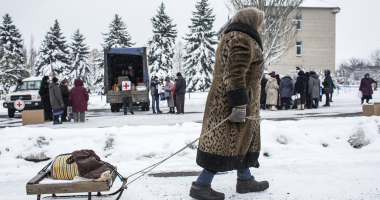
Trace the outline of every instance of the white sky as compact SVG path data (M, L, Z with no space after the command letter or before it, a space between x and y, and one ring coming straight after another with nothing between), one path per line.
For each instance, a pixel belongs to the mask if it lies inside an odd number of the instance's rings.
M159 5L164 2L167 14L173 19L174 24L177 24L178 36L183 38L189 31L188 27L191 23L192 11L195 11L195 5L197 0L164 0L160 1L156 0L84 0L0 0L0 14L2 17L6 13L10 14L16 26L20 31L29 47L30 42L30 35L34 34L36 48L40 46L50 26L53 26L55 19L58 19L63 33L69 42L71 42L71 36L78 27L86 38L86 42L91 48L101 48L100 43L104 43L102 33L108 32L108 26L117 12L128 26L128 30L132 37L132 42L136 42L136 46L144 46L148 40L152 35L152 27L150 18L154 16ZM378 10L380 7L380 0L363 0L359 1L347 0L324 0L322 1L341 8L341 12L337 16L337 39L336 43L337 51L337 63L352 57L368 59L368 56L373 49L380 48L380 38L378 37L380 30L378 23L380 16ZM225 5L223 0L209 0L210 6L214 8L214 12L216 19L213 30L217 31L228 19L228 10ZM320 1L318 0L306 0L309 1Z

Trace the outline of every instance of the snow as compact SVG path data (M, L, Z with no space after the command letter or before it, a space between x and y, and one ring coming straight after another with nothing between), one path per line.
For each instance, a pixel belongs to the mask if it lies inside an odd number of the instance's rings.
M302 3L301 7L318 8L338 8L338 6L336 6L327 2L328 1L322 0L305 0L304 3Z
M232 171L215 177L212 185L215 190L226 193L226 199L380 199L380 194L378 181L380 177L380 137L379 132L380 116L364 117L360 116L350 117L341 117L333 115L361 112L360 99L356 97L356 89L346 89L334 93L332 107L300 111L261 111L261 142L260 169L250 169L257 180L269 180L270 188L264 192L238 195L235 191L236 172ZM35 196L26 196L25 185L48 161L38 163L28 162L21 158L31 155L40 155L42 151L47 156L52 158L60 154L82 149L92 149L104 160L117 166L120 173L127 176L167 157L198 137L202 126L198 121L202 120L207 92L186 95L185 115L154 115L150 112L135 112L134 116L124 116L120 113L110 113L108 104L98 96L90 96L89 110L106 109L99 113L88 112L88 119L85 124L65 124L60 126L46 125L20 126L0 129L0 186L0 192L3 199L35 199ZM121 199L192 199L188 195L192 180L196 180L195 176L183 177L159 178L144 176L129 186ZM151 171L153 173L191 171L199 171L203 170L195 163L196 149L187 149ZM373 101L380 101L380 94L375 92ZM162 109L168 109L164 101L160 103ZM120 186L120 182L116 181L113 190ZM352 143L361 146L361 148L353 148Z

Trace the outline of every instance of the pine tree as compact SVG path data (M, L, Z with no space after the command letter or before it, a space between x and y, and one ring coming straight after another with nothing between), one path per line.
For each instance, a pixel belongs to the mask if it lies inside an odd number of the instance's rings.
M69 73L70 67L70 53L65 38L62 34L60 26L56 19L53 27L50 27L50 31L46 35L44 40L42 46L39 51L38 57L35 64L35 68L36 76L52 75L51 66L52 64L55 71L57 77L62 77Z
M121 20L123 19L116 14L114 19L110 24L109 26L110 32L102 35L106 36L104 38L105 45L104 43L103 46L104 48L116 46L117 47L123 47L121 48L131 47L136 44L131 42L132 38L126 29L128 29L127 28L126 24Z
M23 62L24 61L23 52L23 40L21 39L21 35L16 27L12 24L13 22L8 13L3 18L3 24L0 28L0 82L4 89L7 90L11 87L16 85L18 79L28 78L29 74Z
M104 37L104 44L102 44L103 48L120 47L124 48L129 47L131 47L136 44L131 42L132 38L126 29L128 29L127 28L126 24L122 21L122 18L118 16L120 15L115 14L115 18L113 20L109 25L110 32L105 34L102 33ZM94 62L98 63L97 64L100 70L98 71L94 80L94 85L99 85L97 86L103 87L102 84L104 80L104 57L102 56ZM102 54L104 54L104 50L103 49Z
M2 40L4 45L8 46L8 50L12 53L16 53L17 54L19 59L19 63L23 63L24 62L23 49L23 40L21 39L22 35L19 32L19 31L13 23L11 16L7 13L3 16L3 24L0 28L0 40Z
M92 86L93 82L93 76L91 67L91 63L87 59L90 53L89 50L88 52L89 48L84 42L85 38L83 34L80 33L79 29L74 32L74 33L72 37L73 41L70 46L71 50L71 61L72 65L70 67L70 71L68 75L69 79L69 83L72 85L74 84L74 80L78 77L80 77L83 82L84 82L85 86Z
M151 20L153 28L154 37L148 41L149 46L148 63L149 61L151 79L156 75L162 82L166 76L173 77L172 70L173 65L172 61L174 54L173 47L174 49L175 40L177 36L176 26L172 24L172 20L165 12L165 6L162 2L161 5L157 11L159 13L154 17Z
M214 38L215 34L212 30L215 19L215 15L212 14L213 9L207 8L209 7L208 0L202 0L195 5L197 11L193 13L192 24L193 25L189 26L190 32L185 39L186 41L186 54L184 57L184 73L187 80L187 87L188 91L203 90L210 87L212 81L213 73L213 69L210 65L214 62L215 54L215 50L213 46L217 44L217 42Z

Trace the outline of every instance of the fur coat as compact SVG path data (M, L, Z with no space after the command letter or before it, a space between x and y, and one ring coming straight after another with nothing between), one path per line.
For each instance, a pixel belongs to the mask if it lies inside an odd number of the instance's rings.
M260 115L260 104L261 82L264 70L262 48L260 36L258 32L250 26L240 23L232 23L226 30L224 35L216 51L216 56L213 79L207 99L204 115L201 136L216 126L230 115L233 107L242 105L246 105L246 116L256 116ZM222 124L207 135L200 138L197 154L197 164L207 170L220 171L227 171L252 167L259 167L258 159L260 150L260 121L254 120L246 120L245 122L237 123L227 121Z
M278 92L279 86L277 83L277 79L275 78L270 78L268 81L268 82L265 89L267 94L267 98L266 103L268 105L277 105L278 96Z

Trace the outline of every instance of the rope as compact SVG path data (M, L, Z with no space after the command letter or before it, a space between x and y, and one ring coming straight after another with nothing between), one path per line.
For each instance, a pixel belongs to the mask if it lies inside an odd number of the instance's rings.
M127 184L127 186L135 181L161 164L167 160L181 152L187 148L192 145L196 142L210 133L215 129L228 120L228 118L225 119L213 128L204 134L181 149L175 153L159 162L156 163L148 167L133 174L125 178L126 179L130 178L131 177L148 169L150 169L141 175L136 178ZM245 119L254 120L259 120L262 118L259 116L248 116L250 117L245 117Z
M43 169L38 172L38 174L42 172L45 172L48 167L53 163L51 162L54 162L56 158L60 156L71 155L71 153L67 153L65 154L61 154L57 156L43 168Z

